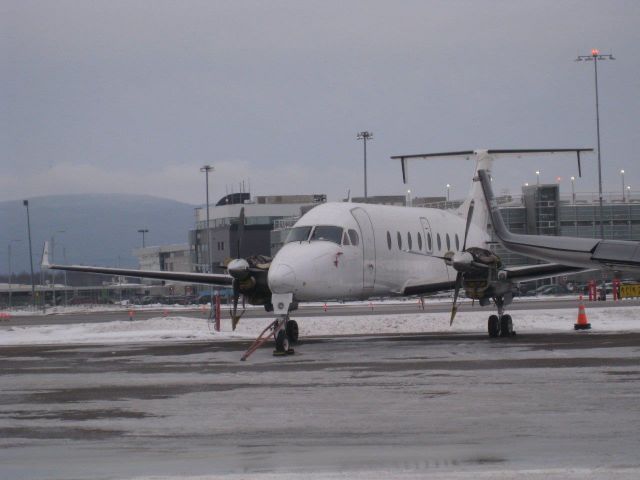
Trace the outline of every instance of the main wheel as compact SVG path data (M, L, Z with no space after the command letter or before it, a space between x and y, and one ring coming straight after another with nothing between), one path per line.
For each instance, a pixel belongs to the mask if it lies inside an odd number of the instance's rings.
M503 315L500 320L500 335L503 337L510 337L513 333L513 328L512 317L509 315Z
M491 315L488 320L488 330L489 336L493 338L497 337L500 333L500 321L497 315Z
M286 324L285 331L290 344L294 344L297 343L299 336L299 328L297 322L294 320L288 320Z
M286 353L289 349L289 341L287 337L286 333L284 329L280 329L277 334L275 340L276 352L281 353Z

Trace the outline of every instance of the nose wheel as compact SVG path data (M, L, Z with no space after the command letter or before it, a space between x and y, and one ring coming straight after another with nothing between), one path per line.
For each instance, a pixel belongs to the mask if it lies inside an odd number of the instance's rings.
M276 330L274 337L275 339L275 348L273 352L273 356L281 356L294 354L294 350L291 346L298 338L298 326L296 320L289 320L287 317L279 326Z

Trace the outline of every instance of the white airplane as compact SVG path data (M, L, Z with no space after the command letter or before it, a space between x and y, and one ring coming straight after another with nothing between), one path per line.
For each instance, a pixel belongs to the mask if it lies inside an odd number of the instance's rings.
M151 271L71 265L51 265L46 242L42 263L43 268L179 281L216 285L232 285L234 292L233 325L238 321L237 304L241 293L250 303L263 305L267 311L273 311L276 318L263 332L244 356L243 360L273 334L276 346L274 354L281 355L294 352L290 345L298 340L298 324L290 316L300 302L313 301L365 299L375 296L409 296L454 289L451 323L455 317L460 288L464 288L467 296L485 306L492 302L496 305L498 315L489 315L488 330L490 337L509 336L514 333L511 316L504 313L504 307L511 302L514 283L581 271L578 267L550 264L503 268L499 258L488 249L489 236L487 230L489 214L480 183L475 176L468 197L456 211L340 202L319 205L300 218L293 227L285 244L269 264L258 264L250 258L233 259L227 266L227 274ZM395 157L401 160L403 175L406 182L407 159L457 156L476 157L476 170L490 171L492 161L495 156L571 152L579 153L585 149L556 149L552 150L481 150Z

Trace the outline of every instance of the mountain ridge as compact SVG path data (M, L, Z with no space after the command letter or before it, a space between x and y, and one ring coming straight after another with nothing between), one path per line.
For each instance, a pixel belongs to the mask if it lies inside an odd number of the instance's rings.
M182 243L188 243L188 231L194 227L194 211L197 206L161 197L139 194L90 193L80 194L45 195L28 198L31 221L34 270L38 270L43 242L54 237L54 261L61 262L76 263L130 267L137 267L137 259L131 252L142 245L142 237L138 229L148 229L146 236L146 246ZM22 200L0 201L0 253L0 272L6 275L9 271L8 258L8 247L11 242L13 272L29 271L29 265L26 211Z

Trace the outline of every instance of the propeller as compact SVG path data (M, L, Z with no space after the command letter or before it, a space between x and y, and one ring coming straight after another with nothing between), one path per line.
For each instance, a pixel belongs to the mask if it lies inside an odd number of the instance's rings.
M473 198L470 202L466 220L465 232L463 242L462 255L458 255L455 253L447 258L445 254L445 262L450 265L452 264L455 268L456 260L463 261L467 260L465 254L472 257L469 253L465 252L466 248L467 238L474 210L474 201ZM460 289L462 285L463 274L463 270L458 270L456 275L454 293L450 322L450 326L452 325L458 308L457 302Z
M233 331L246 310L245 306L246 302L251 304L268 306L271 299L271 291L269 290L267 277L271 262L271 258L262 254L243 256L245 245L244 239L245 227L245 209L241 208L237 224L237 237L235 259L227 259L226 266L227 273L233 278L231 284L233 295L232 305L229 309ZM242 296L241 309L240 314L237 310Z

